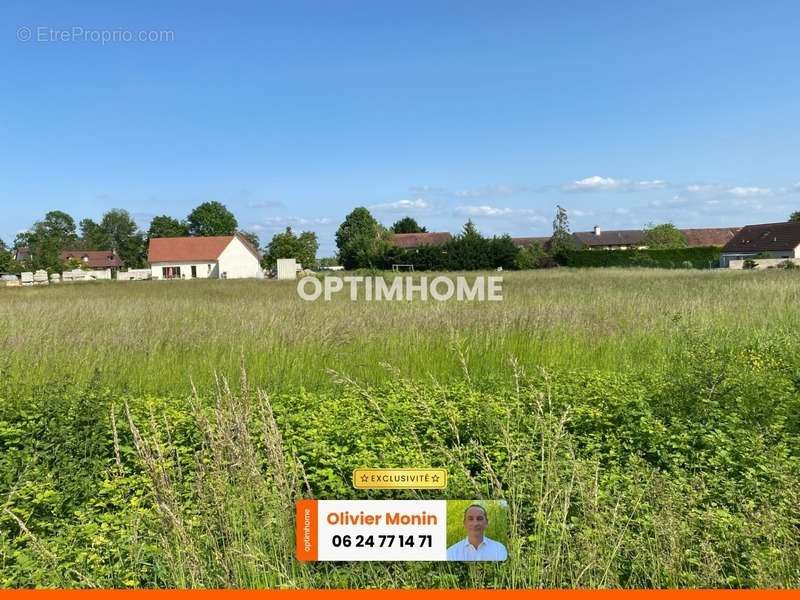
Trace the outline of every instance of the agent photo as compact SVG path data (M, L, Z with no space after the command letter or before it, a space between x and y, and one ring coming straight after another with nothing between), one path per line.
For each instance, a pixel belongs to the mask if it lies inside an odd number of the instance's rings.
M463 501L448 501L448 538L447 561L503 561L507 559L507 549L503 543L486 535L489 531L504 540L506 536L506 503L502 501L483 501L479 502ZM454 536L458 536L457 541L453 542ZM466 507L461 510L465 503Z

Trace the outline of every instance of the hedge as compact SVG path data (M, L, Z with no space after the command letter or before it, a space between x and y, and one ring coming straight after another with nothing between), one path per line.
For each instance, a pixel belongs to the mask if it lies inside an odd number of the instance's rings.
M634 266L661 268L712 268L718 266L721 253L721 247L710 246L675 249L617 250L582 250L568 251L561 256L559 262L565 266L576 267L636 267Z

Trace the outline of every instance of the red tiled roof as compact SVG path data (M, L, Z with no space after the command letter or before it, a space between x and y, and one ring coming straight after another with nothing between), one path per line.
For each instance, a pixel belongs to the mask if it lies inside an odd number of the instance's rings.
M76 259L91 268L117 268L122 266L122 262L118 256L111 250L94 251L76 250L65 250L60 253L60 259L65 262L71 259Z
M148 263L168 262L211 261L216 261L235 236L188 237L156 238L150 238L148 252Z
M429 233L418 233L396 234L392 234L392 243L396 246L403 248L414 248L424 246L438 246L444 244L452 239L452 235L447 232L433 232Z
M737 227L732 227L728 228L713 228L691 229L685 229L679 230L686 236L688 247L723 246L729 242L741 229Z

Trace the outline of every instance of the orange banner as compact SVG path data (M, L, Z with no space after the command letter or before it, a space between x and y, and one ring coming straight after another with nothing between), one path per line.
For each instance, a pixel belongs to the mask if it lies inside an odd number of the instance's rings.
M305 499L296 502L296 556L298 561L317 561L317 500Z

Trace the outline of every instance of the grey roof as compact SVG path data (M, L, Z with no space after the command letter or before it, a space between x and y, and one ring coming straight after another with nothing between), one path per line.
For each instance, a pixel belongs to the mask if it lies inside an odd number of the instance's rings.
M723 248L723 252L757 252L784 251L793 250L800 245L800 222L786 222L780 223L748 225L741 229Z
M622 246L641 245L644 234L644 230L601 230L599 234L596 234L592 231L586 232L575 232L573 235L579 242L583 246Z

